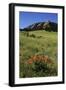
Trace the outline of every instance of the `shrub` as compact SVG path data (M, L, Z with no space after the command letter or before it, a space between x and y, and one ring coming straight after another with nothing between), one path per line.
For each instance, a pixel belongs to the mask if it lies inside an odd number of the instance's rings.
M38 77L36 76L40 77L39 76L41 77L42 76L52 76L57 75L57 71L55 67L53 67L53 63L52 60L49 59L48 56L44 56L40 55L42 56L38 55L34 55L36 56L32 56L27 62L29 69L28 67L28 71L32 73L31 77L32 76ZM27 72L27 74L28 74L28 73Z
M32 34L29 36L34 38L37 37L33 34Z

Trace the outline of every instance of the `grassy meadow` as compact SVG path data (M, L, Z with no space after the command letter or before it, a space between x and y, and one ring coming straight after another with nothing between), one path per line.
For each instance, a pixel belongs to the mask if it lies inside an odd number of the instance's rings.
M20 68L19 73L20 71L19 76L20 78L24 78L35 77L44 77L53 76L57 76L58 73L57 68L58 70L57 66L58 68L57 59L57 45L58 47L57 43L58 45L57 40L58 40L57 36L57 32L50 32L43 30L39 30L35 31L20 31L19 36L19 44L20 48L19 55L20 60L19 58L20 65L19 70Z

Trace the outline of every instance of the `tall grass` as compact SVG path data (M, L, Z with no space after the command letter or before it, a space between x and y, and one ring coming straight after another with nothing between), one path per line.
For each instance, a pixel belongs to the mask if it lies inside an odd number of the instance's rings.
M24 31L20 31L19 40L20 38L19 42L20 48L20 53L19 51L20 57L20 78L25 77L38 77L42 76L40 77L49 76L56 76L58 72L57 71L58 64L57 63L57 32L51 32L40 30L38 31L30 31L28 32ZM46 70L37 70L40 72L36 72L36 68L36 67L35 63L30 64L32 65L25 63L29 60L28 59L32 58L30 57L35 55L46 55L52 60L53 64L52 67L50 64L50 67L47 67L46 65ZM42 61L41 64L41 65L45 66L45 63L42 64ZM39 65L36 66L40 67L41 67L39 62ZM48 72L49 70L50 72L50 73ZM35 69L33 69L34 67Z

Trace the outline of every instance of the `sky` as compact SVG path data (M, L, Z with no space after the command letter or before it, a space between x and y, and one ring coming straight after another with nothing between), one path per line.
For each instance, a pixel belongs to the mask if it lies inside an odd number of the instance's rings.
M58 18L57 13L46 13L32 12L21 12L23 11L19 12L19 28L22 29L32 24L39 22L45 22L49 21L57 23L58 22Z

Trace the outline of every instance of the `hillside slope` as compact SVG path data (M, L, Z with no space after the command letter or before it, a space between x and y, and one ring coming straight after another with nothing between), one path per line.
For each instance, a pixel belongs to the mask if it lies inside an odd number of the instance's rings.
M20 29L20 31L27 30L25 31L29 31L32 30L30 31L37 30L41 30L52 31L57 32L58 31L57 28L58 27L57 23L56 23L49 21L47 22L41 22L35 23L31 25L30 25L27 27L23 29Z

